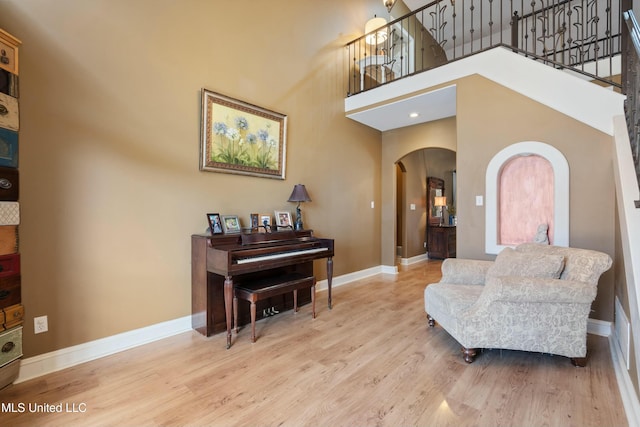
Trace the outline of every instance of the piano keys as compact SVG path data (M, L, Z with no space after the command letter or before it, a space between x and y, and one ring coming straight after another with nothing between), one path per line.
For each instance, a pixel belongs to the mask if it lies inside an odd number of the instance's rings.
M308 276L313 275L313 260L327 259L328 307L332 308L331 291L333 268L334 240L330 239L316 238L311 230L294 231L289 230L270 233L260 233L225 235L192 235L192 327L206 337L227 330L227 349L231 343L233 285L265 279L275 281L292 273L300 273ZM275 307L279 312L293 308L293 295L286 295L273 301L260 301L263 305L257 309L260 314L264 308ZM241 305L239 312L239 324L245 324L249 322L248 308ZM310 302L310 292L299 291L298 298L300 303Z
M321 248L304 249L294 252L296 253L289 252L285 252L277 253L269 255L265 255L252 257L242 258L237 259L237 264L241 264L272 260L275 259L293 256L297 256L309 254L314 254L320 252L326 251L329 249L326 247L319 247Z

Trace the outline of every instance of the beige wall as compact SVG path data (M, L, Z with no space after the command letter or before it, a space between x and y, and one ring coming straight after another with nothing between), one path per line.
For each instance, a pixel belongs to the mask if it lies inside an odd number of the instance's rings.
M488 259L493 258L485 254L484 237L485 207L475 207L475 195L485 195L485 174L488 163L496 153L511 144L523 141L536 141L549 144L561 151L568 161L570 172L570 224L569 237L571 246L600 250L615 257L614 228L614 203L615 199L611 150L612 138L592 128L479 76L473 76L458 82L457 92L458 146L458 257ZM613 322L613 270L609 270L601 279L591 318ZM490 109L486 104L491 99Z
M237 214L246 222L250 213L296 208L287 199L295 183L305 183L313 201L302 206L305 224L319 235L336 238L335 275L380 265L380 240L374 230L380 230L380 210L370 208L371 201L380 207L380 133L344 117L343 44L361 35L368 17L386 11L380 2L374 0L309 2L274 1L122 0L3 0L0 4L0 26L22 40L20 88L21 131L20 135L22 292L26 313L24 336L24 356L32 356L190 314L190 235L206 230L205 212ZM283 181L199 171L200 89L204 87L288 115L287 179ZM49 315L49 333L33 335L33 316ZM317 25L309 31L310 16Z

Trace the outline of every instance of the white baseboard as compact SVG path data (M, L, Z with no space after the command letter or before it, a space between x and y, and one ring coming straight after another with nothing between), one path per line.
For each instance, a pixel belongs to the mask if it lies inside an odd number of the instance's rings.
M612 323L610 322L594 319L589 318L587 324L587 333L606 337L610 337L612 334Z
M382 267L381 265L381 273L386 274L391 274L396 275L398 274L398 270L397 266L387 266L383 265Z
M640 403L633 384L626 368L626 363L617 345L613 336L609 336L609 345L614 369L622 401L629 426L636 426L640 425Z
M587 332L593 334L608 337L610 351L617 382L623 403L629 426L636 426L640 425L640 403L633 384L629 375L626 362L616 342L613 332L613 327L612 323L595 319L588 319Z
M191 316L183 317L104 338L28 358L21 360L19 376L14 383L18 383L83 363L158 340L191 330Z
M332 289L339 286L355 281L376 275L384 272L383 270L384 266L378 266L339 276L333 278L332 283ZM327 289L327 279L317 282L316 287L316 291L321 291Z
M409 265L420 262L426 260L428 260L428 255L427 253L409 258L401 258L400 262L402 266L403 265Z
M19 376L14 383L18 383L116 353L191 330L191 315L111 336L21 360ZM332 288L384 272L385 266L379 266L335 277L332 282ZM317 282L316 290L327 290L327 279Z

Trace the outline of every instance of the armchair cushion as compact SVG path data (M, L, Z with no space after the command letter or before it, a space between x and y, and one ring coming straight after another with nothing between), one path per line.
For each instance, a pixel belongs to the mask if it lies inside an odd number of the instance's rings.
M509 302L533 303L576 304L591 304L595 297L597 288L592 285L582 282L553 279L546 279L530 277L500 276L487 277L484 296L492 301Z
M494 264L487 270L487 277L496 276L506 276L529 277L552 279L558 279L564 268L564 256L560 255L539 253L537 252L518 252L509 247L507 247L500 252L496 258Z
M448 258L444 260L441 268L442 272L442 277L440 282L451 284L480 285L484 284L486 274L489 268L493 265L493 261Z
M533 243L524 243L516 246L516 251L523 253L540 253L545 254L560 255L565 257L565 265L559 279L584 282L596 285L601 275L611 267L612 261L608 255L588 249L570 248L544 245Z

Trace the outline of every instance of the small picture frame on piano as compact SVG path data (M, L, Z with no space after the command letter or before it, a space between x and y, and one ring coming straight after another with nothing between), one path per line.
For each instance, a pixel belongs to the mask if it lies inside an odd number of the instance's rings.
M260 225L259 220L259 214L255 213L251 213L250 216L251 229L257 229L259 226Z
M221 234L223 233L223 229L222 224L219 213L208 213L207 216L209 227L210 232L212 235L217 234Z
M226 234L241 233L241 228L240 221L238 215L222 215L222 223L225 235Z
M292 224L291 213L287 211L275 211L275 215L276 223L278 229L293 229Z
M260 214L259 219L259 231L260 233L264 233L271 232L272 220L272 218L270 214Z

